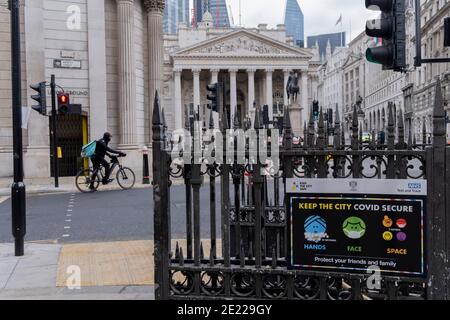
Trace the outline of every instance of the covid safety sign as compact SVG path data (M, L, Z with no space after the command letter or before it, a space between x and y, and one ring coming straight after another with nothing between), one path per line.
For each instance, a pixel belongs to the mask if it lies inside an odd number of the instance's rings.
M378 267L382 275L417 278L426 276L425 257L425 223L427 186L426 181L409 180L313 179L287 179L288 227L288 262L291 269L334 272L365 273L372 267Z

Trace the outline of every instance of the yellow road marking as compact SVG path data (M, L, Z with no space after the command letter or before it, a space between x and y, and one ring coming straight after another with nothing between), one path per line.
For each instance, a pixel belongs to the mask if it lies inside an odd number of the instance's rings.
M69 267L76 266L80 268L81 274L81 287L100 286L122 286L145 285L154 285L154 279L153 240L147 241L129 241L102 243L72 244L64 245L61 251L59 260L56 284L57 287L67 287L67 281L71 275L67 271ZM175 251L175 246L177 241L182 249L186 258L186 240L172 240L172 251ZM209 257L210 248L209 241L203 241L205 257ZM220 240L217 246L218 255L221 255Z

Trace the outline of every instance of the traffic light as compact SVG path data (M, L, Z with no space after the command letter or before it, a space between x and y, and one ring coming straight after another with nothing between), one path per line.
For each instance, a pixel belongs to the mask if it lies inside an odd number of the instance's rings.
M366 8L370 10L381 11L381 18L368 21L366 25L366 34L370 37L381 38L382 42L381 46L372 47L367 49L366 53L366 57L369 62L376 63L383 65L383 70L405 71L406 65L406 35L405 12L406 11L405 0L365 0Z
M316 121L319 117L319 102L315 100L313 102L313 116Z
M446 47L450 47L450 17L448 17L444 19L444 46Z
M46 93L46 82L41 82L41 83L29 86L39 94L33 95L31 97L32 99L38 102L38 105L32 106L32 109L36 111L42 115L47 115Z
M268 125L270 124L269 111L269 107L268 105L264 105L263 108L263 115L262 113L263 119L263 125Z
M209 92L207 96L207 98L210 102L211 101L209 105L208 103L208 109L210 109L215 112L219 112L219 102L218 104L219 98L219 88L218 83L214 83L216 84L211 84L207 86L207 91Z
M70 109L70 98L69 94L61 93L59 93L57 97L58 97L58 109L59 113L65 115L69 113Z

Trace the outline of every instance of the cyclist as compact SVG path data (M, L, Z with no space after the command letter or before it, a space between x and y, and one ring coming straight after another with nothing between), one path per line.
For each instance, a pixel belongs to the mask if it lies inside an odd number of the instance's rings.
M112 136L109 132L105 132L102 139L98 140L96 144L96 148L94 156L91 158L94 168L94 172L97 172L101 164L105 169L105 175L102 182L105 185L113 181L110 177L110 164L105 158L106 155L111 158L110 154L117 154L118 156L125 157L126 155L125 153L112 149L108 145L112 138ZM90 188L95 187L91 184Z

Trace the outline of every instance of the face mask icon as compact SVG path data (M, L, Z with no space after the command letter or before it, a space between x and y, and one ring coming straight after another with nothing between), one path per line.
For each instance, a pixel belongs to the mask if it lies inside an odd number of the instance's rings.
M360 239L364 236L366 231L366 227L365 223L361 218L357 217L351 217L347 219L346 219L343 224L343 231L346 236L351 239L355 240Z

